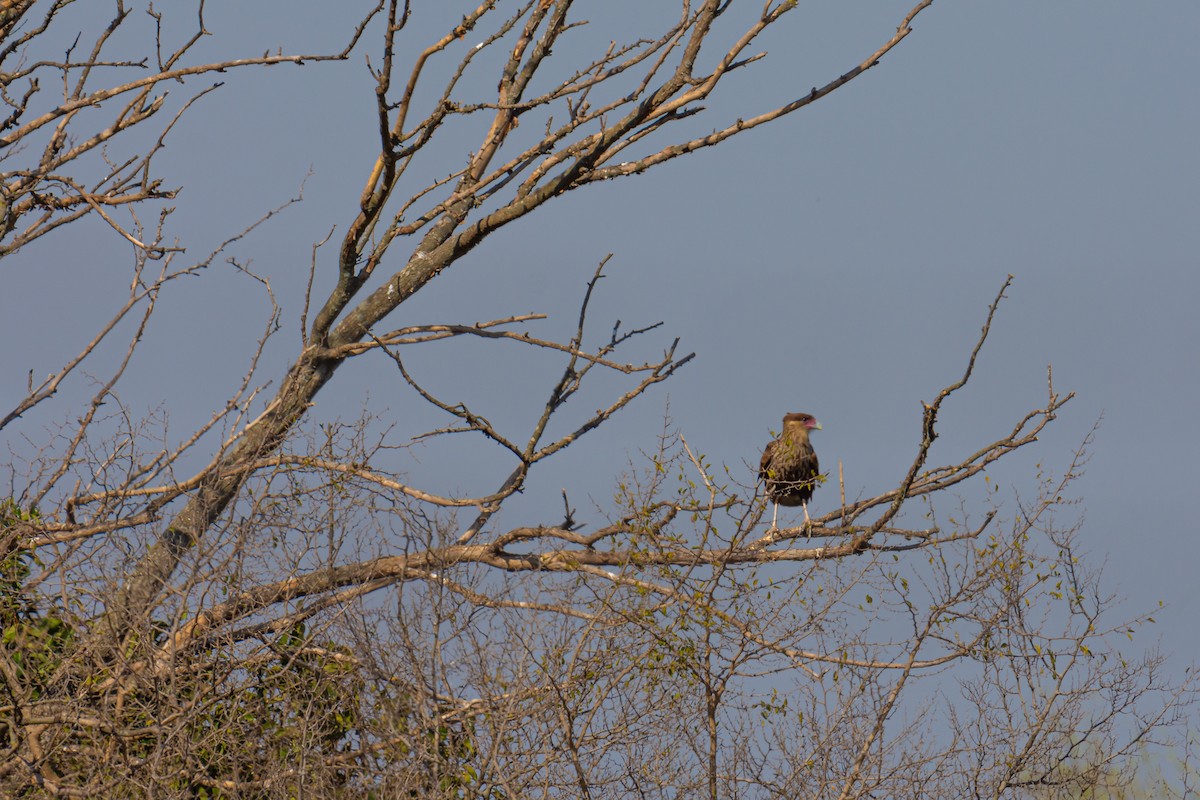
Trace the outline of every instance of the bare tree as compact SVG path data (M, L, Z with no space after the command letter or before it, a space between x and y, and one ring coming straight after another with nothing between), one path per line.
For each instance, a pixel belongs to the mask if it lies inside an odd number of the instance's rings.
M826 84L698 133L692 123L729 76L765 61L755 42L797 8L794 0L749 7L726 0L682 1L671 23L563 66L549 59L584 21L570 0L484 1L420 49L406 36L420 5L392 0L363 11L330 52L192 62L207 32L202 1L193 34L171 47L157 9L145 54L109 56L132 11L119 1L109 24L63 57L45 55L73 4L60 0L0 5L4 124L0 256L15 257L29 244L83 218L98 218L135 250L129 297L94 337L0 420L3 429L49 398L134 314L139 320L120 360L68 427L22 457L2 518L0 784L14 794L125 797L613 796L994 797L1078 791L1130 763L1188 713L1191 689L1163 675L1160 656L1124 657L1117 644L1142 618L1121 619L1073 548L1074 527L1055 516L1079 467L1040 482L1016 510L986 506L946 518L941 498L1036 439L1068 400L1048 379L1045 405L1018 416L1011 430L944 465L929 463L941 408L969 381L1006 287L996 296L962 376L925 404L911 465L890 489L848 502L800 529L763 529L764 501L752 485L724 484L678 432L667 430L644 468L620 478L607 522L587 530L564 492L561 524L498 527L495 515L535 471L689 362L673 341L654 359L636 355L654 325L593 336L589 309L605 264L594 269L567 341L537 336L528 325L544 314L389 329L387 316L501 228L574 190L642 172L803 109L878 64L933 0L913 5L895 30ZM165 421L132 413L115 393L163 290L221 257L253 225L198 261L168 238L174 191L155 169L169 133L211 87L195 87L205 76L285 63L310 70L366 50L374 82L378 152L336 251L314 244L297 353L270 397L261 390L268 344L282 317L268 281L260 283L273 308L244 378L206 424L166 447ZM312 400L346 362L375 356L446 423L412 438L442 442L468 435L510 459L488 494L464 497L431 490L395 464L396 441L371 420L310 423ZM561 364L528 428L514 434L422 381L410 353L454 340L524 349ZM565 404L602 373L627 381L604 406L580 415ZM440 133L459 120L481 121L482 136L466 156L445 150ZM499 65L495 96L474 100L462 87L491 61ZM171 106L162 88L182 82L192 94Z

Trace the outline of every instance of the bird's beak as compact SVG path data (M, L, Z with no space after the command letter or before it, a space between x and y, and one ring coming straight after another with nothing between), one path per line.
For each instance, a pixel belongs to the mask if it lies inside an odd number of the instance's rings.
M819 422L815 421L814 422L813 428L817 430L823 430L822 426Z

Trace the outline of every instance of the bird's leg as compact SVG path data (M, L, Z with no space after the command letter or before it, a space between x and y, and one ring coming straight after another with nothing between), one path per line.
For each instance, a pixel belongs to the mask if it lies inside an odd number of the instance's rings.
M777 527L777 516L779 504L774 502L774 509L771 529L776 531Z
M805 525L807 531L808 537L811 541L811 522L807 508L807 503L803 501L802 508L804 513Z

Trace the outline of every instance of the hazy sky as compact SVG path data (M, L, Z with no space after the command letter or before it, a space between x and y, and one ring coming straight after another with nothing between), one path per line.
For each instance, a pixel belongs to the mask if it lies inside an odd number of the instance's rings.
M666 413L695 449L744 478L785 411L810 411L825 425L813 440L827 468L843 462L850 494L876 494L898 482L920 436L920 403L960 376L988 305L1009 273L1016 275L972 385L947 407L934 460L952 461L1005 434L1025 412L1045 402L1047 364L1059 391L1078 394L1039 445L996 474L1009 498L1034 492L1037 469L1060 470L1099 420L1085 476L1075 485L1086 545L1132 613L1166 602L1158 627L1166 649L1190 661L1200 643L1194 574L1200 555L1195 506L1200 276L1200 116L1194 38L1200 27L1200 5L1191 0L1131 4L1080 0L937 3L917 20L914 33L873 70L819 103L776 123L643 176L581 191L505 229L422 292L389 327L428 321L470 322L539 310L553 315L536 333L569 331L586 281L600 258L614 254L594 308L593 342L602 340L618 317L627 326L664 322L633 354L652 358L676 336L699 357L677 376L540 474L504 522L553 522L562 486L585 510L610 498L615 474L653 445ZM284 324L261 378L277 380L296 353L298 321L312 243L345 228L374 155L373 87L361 52L345 64L233 73L172 132L161 166L182 191L171 227L192 260L304 187L304 200L230 251L271 279ZM130 254L101 224L82 224L4 261L1 326L5 411L20 395L27 371L54 372L109 314L128 286ZM167 407L177 437L223 402L265 324L266 301L255 285L222 262L167 295L120 397L133 408ZM710 130L804 94L853 67L892 35L909 2L804 2L761 46L771 54L716 94L695 129ZM210 3L206 21L216 54L331 49L349 33L356 3L262 2L247 21L244 3ZM549 390L555 363L526 369L475 345L466 364L449 347L415 362L423 380L518 433ZM413 406L382 359L348 368L319 398L315 420L355 419L365 405L410 435L444 422ZM596 22L554 55L566 64L617 36L635 38L652 2L580 2L578 16ZM418 449L414 472L431 490L487 493L509 468L499 459L476 474L433 444ZM90 387L81 375L58 398L3 433L12 453L72 411L68 401ZM457 18L469 4L416 0L409 47L425 42L437 14ZM457 169L478 136L447 131L451 144L423 176ZM335 253L326 250L319 261L319 282L328 287ZM817 494L814 511L832 508L833 495ZM398 269L409 249L398 248L389 267Z

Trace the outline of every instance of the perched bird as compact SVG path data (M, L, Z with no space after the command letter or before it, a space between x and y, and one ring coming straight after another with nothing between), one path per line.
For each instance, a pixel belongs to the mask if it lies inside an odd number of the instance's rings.
M809 522L807 504L819 480L819 465L818 458L810 442L809 433L811 429L822 430L821 425L814 417L806 413L789 413L783 417L783 428L779 437L768 444L764 450L760 464L759 478L765 482L766 492L775 505L771 528L775 529L779 504L792 507L799 505L804 509L805 523Z

